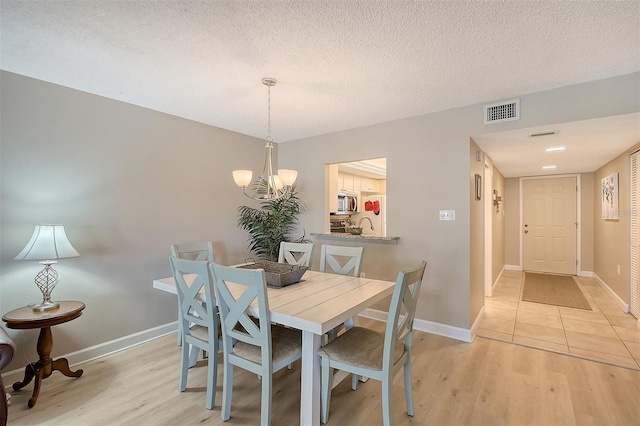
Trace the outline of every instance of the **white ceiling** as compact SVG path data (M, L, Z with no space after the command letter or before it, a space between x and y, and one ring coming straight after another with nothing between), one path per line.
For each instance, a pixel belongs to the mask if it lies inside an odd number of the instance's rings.
M266 88L260 78L270 75L279 81L272 91L272 136L278 143L466 105L494 101L543 90L640 71L640 1L604 1L582 2L561 1L513 2L443 1L195 1L26 1L2 0L0 13L1 69L258 137L266 137Z
M473 138L481 149L488 155L495 165L505 177L532 176L571 173L593 172L619 155L636 143L640 142L640 113L624 115L538 127L485 135ZM566 146L564 151L545 152L546 147ZM532 137L531 134L554 132L553 135ZM555 169L543 169L541 167L555 165Z

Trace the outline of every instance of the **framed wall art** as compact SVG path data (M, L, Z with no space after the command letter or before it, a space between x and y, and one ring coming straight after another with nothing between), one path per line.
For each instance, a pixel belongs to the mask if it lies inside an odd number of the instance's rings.
M482 192L482 178L480 174L475 174L475 200L481 200Z
M619 219L618 206L618 173L613 173L601 179L602 207L602 219Z

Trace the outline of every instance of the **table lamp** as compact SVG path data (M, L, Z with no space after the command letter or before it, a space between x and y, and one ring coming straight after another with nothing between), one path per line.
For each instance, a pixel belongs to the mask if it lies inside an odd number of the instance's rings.
M40 264L44 265L44 269L37 274L34 281L42 293L43 297L42 303L29 305L36 311L45 311L58 308L60 303L51 301L51 293L59 281L60 277L58 273L52 266L59 259L76 257L80 256L68 240L63 225L37 225L30 240L24 248L15 258L17 260L41 260Z

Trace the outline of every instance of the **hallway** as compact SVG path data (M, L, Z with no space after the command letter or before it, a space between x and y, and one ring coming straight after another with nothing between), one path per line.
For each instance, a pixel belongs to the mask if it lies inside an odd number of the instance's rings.
M494 289L492 298L485 298L485 315L477 332L477 336L514 343L614 365L640 370L640 332L635 317L622 311L593 278L574 277L593 311L526 302L521 301L524 273L520 271L504 270Z

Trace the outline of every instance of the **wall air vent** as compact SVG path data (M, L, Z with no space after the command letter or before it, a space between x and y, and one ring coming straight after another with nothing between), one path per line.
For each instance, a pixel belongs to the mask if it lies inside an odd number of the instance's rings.
M487 105L484 106L485 113L484 114L484 125L508 121L519 120L520 116L520 112L519 99Z

